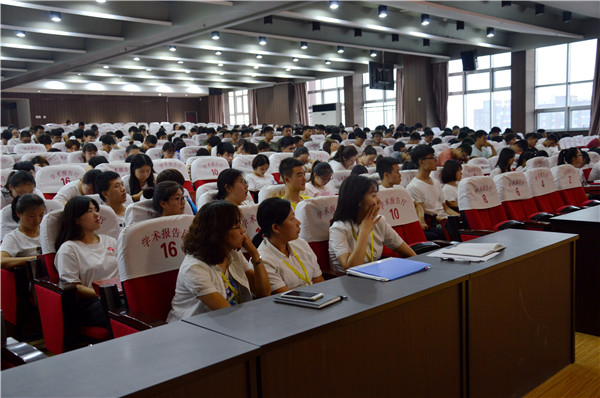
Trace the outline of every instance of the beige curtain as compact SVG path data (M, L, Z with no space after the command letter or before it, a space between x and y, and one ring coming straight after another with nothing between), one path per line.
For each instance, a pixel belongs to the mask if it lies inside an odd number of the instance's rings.
M438 116L440 129L445 129L447 122L447 106L449 93L448 90L448 62L441 63L437 63L433 64L432 82L433 84L433 94L436 106L436 111Z
M209 95L208 102L209 122L213 123L224 124L225 122L224 102L224 98L225 94L220 95Z
M298 123L304 125L309 124L308 112L307 99L307 87L306 83L295 83L294 86L294 93L296 101L296 109L298 117Z
M595 67L594 74L592 95L591 104L591 110L590 127L588 135L598 135L600 132L600 39L597 39L597 45Z
M396 121L395 126L405 122L405 115L403 103L404 76L403 72L403 68L397 68L396 71Z
M257 94L256 89L249 89L248 92L248 96L249 116L249 120L250 124L255 125L259 124L258 123L257 100Z

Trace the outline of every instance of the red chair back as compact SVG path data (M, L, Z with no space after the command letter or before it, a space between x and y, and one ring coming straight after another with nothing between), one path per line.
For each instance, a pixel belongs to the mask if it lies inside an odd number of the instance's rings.
M498 225L508 220L507 216L501 203L496 187L492 178L487 176L474 176L461 179L458 188L458 200L459 208L468 224L470 229L479 229L496 230Z

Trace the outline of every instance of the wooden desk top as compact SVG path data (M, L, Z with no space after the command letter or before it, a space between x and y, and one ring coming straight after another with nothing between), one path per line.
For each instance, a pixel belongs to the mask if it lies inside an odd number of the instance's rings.
M551 218L549 221L553 223L558 222L573 222L596 223L600 223L600 206L596 206L580 210Z
M49 396L60 397L123 396L138 393L164 382L179 383L186 376L199 377L204 372L212 371L211 367L216 364L220 366L229 361L252 356L258 347L182 322L175 322L161 327L130 335L52 357L26 365L2 371L2 396L7 397L28 397Z
M338 322L350 322L385 310L399 304L450 286L458 284L467 279L460 272L441 269L430 270L414 274L391 282L380 282L356 277L344 276L307 287L302 290L348 296L345 300L319 310L283 304L275 303L271 296L233 307L194 316L184 321L263 347L275 342L280 343L294 336Z
M539 231L534 231L515 229L508 229L468 241L475 243L502 243L506 248L500 254L485 262L477 263L447 262L435 257L429 257L426 253L415 257L415 260L431 263L432 269L443 269L449 271L463 273L467 273L470 278L478 276L479 274L491 271L496 268L511 264L511 263L531 257L542 250L546 250L568 242L577 240L579 236L574 234Z

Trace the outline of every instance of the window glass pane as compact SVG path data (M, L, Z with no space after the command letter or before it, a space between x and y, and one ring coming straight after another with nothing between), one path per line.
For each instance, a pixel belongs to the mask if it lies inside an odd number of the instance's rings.
M342 89L340 90L339 91L339 102L343 104L344 102L345 104L344 90Z
M322 96L322 92L319 92L315 94L315 101L313 105L318 105L323 104Z
M449 61L448 66L448 73L451 73L462 72L462 60L460 59L456 60L453 60Z
M332 90L330 91L325 91L324 94L324 103L336 103L337 101L337 90Z
M248 113L248 98L247 94L242 97L243 111L243 113Z
M535 69L536 85L541 85L557 83L564 83L566 79L566 71L567 63L565 62L567 54L567 44L563 44L561 45L546 47L536 49L536 67Z
M234 98L232 94L233 93L230 93L229 98L229 110L232 114L235 113L234 102Z
M469 94L465 95L466 103L466 122L469 127L475 130L482 129L488 131L490 130L490 92L485 93Z
M236 113L241 113L243 111L242 98L238 96L237 98L236 96Z
M560 85L558 86L552 86L546 87L536 88L535 97L535 108L538 109L560 107L566 107L566 85Z
M591 80L593 79L596 54L596 40L588 40L586 41L571 43L569 46L570 68L569 77L570 81L576 81Z
M511 64L511 54L512 53L508 52L507 53L497 54L492 55L492 66L495 68L510 66Z
M592 82L587 83L583 83L573 84L569 86L569 106L580 106L591 105L592 89Z
M463 82L463 77L462 75L458 75L456 76L450 76L448 80L448 86L449 92L462 92L463 88L462 86Z
M504 70L500 71L494 72L494 88L506 87L510 87L511 85L511 70Z
M321 93L317 94L313 92L308 94L308 106L311 107L313 106L311 105L317 104L317 97L321 95L319 94Z
M344 78L345 77L341 76L337 78L337 87L344 87Z
M464 126L463 115L463 95L450 95L448 101L448 126L455 126L453 125Z
M564 110L559 112L552 112L538 113L537 118L537 128L540 128L550 130L563 130L565 127L565 114Z
M387 103L384 109L385 124L389 126L391 124L396 124L395 121L396 118L395 113L396 108L395 105L389 105Z
M321 90L322 82L321 80L317 80L315 83L315 89L317 90Z
M366 85L365 90L366 101L381 100L383 99L383 91L385 90L371 89L367 87Z
M336 82L336 78L330 78L328 79L324 79L320 82L322 82L322 89L327 89L336 88L337 86Z
M589 109L585 110L577 110L571 111L570 116L570 128L575 129L582 128L589 129L590 123L590 110Z
M373 128L378 125L384 124L384 118L383 107L379 104L375 106L365 106L365 127Z
M503 90L503 91L492 92L493 102L493 107L492 111L493 115L493 120L492 125L497 126L504 130L506 128L511 126L511 90Z
M476 90L489 89L490 87L489 83L490 75L491 74L487 73L481 73L471 74L467 75L467 91Z
M307 91L312 91L316 90L316 81L312 80L313 81L308 81Z
M489 55L487 56L478 56L477 59L478 67L477 65L477 70L489 69L490 67L490 57Z

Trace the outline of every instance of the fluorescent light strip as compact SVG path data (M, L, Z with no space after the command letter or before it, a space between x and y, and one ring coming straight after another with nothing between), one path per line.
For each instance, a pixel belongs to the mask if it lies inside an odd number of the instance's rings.
M118 41L124 41L124 37L113 36L99 35L83 33L62 31L57 30L36 28L8 25L0 24L0 28L5 29L12 30L16 30L43 34L63 36L96 39Z
M2 5L5 5L45 11L55 11L63 13L88 17L124 21L169 26L173 24L168 21L153 20L144 18L131 17L105 13L65 8L58 8L54 6L48 6L26 2L11 0L2 0Z
M19 44L5 43L0 43L0 47L13 48L32 50L61 52L72 53L84 54L87 52L84 50L72 49L60 48L40 46L28 45Z
M27 72L28 70L29 69L14 68L4 67L0 67L0 70L16 72Z
M12 57L0 56L0 60L5 61L16 61L21 62L40 63L44 63L53 64L54 62L53 60L37 59L28 58Z
M190 81L191 78L194 81L213 81L213 78L195 77L176 77L168 76L146 75L124 75L126 76L115 74L98 73L88 72L66 72L67 75L76 74L98 77L114 77L123 76L123 78L132 79L142 79L171 80ZM235 83L238 82L242 82L242 81L230 79L225 79L224 81ZM268 81L256 81L256 83L263 83L268 84L274 82ZM129 82L133 84L137 84L137 82Z

